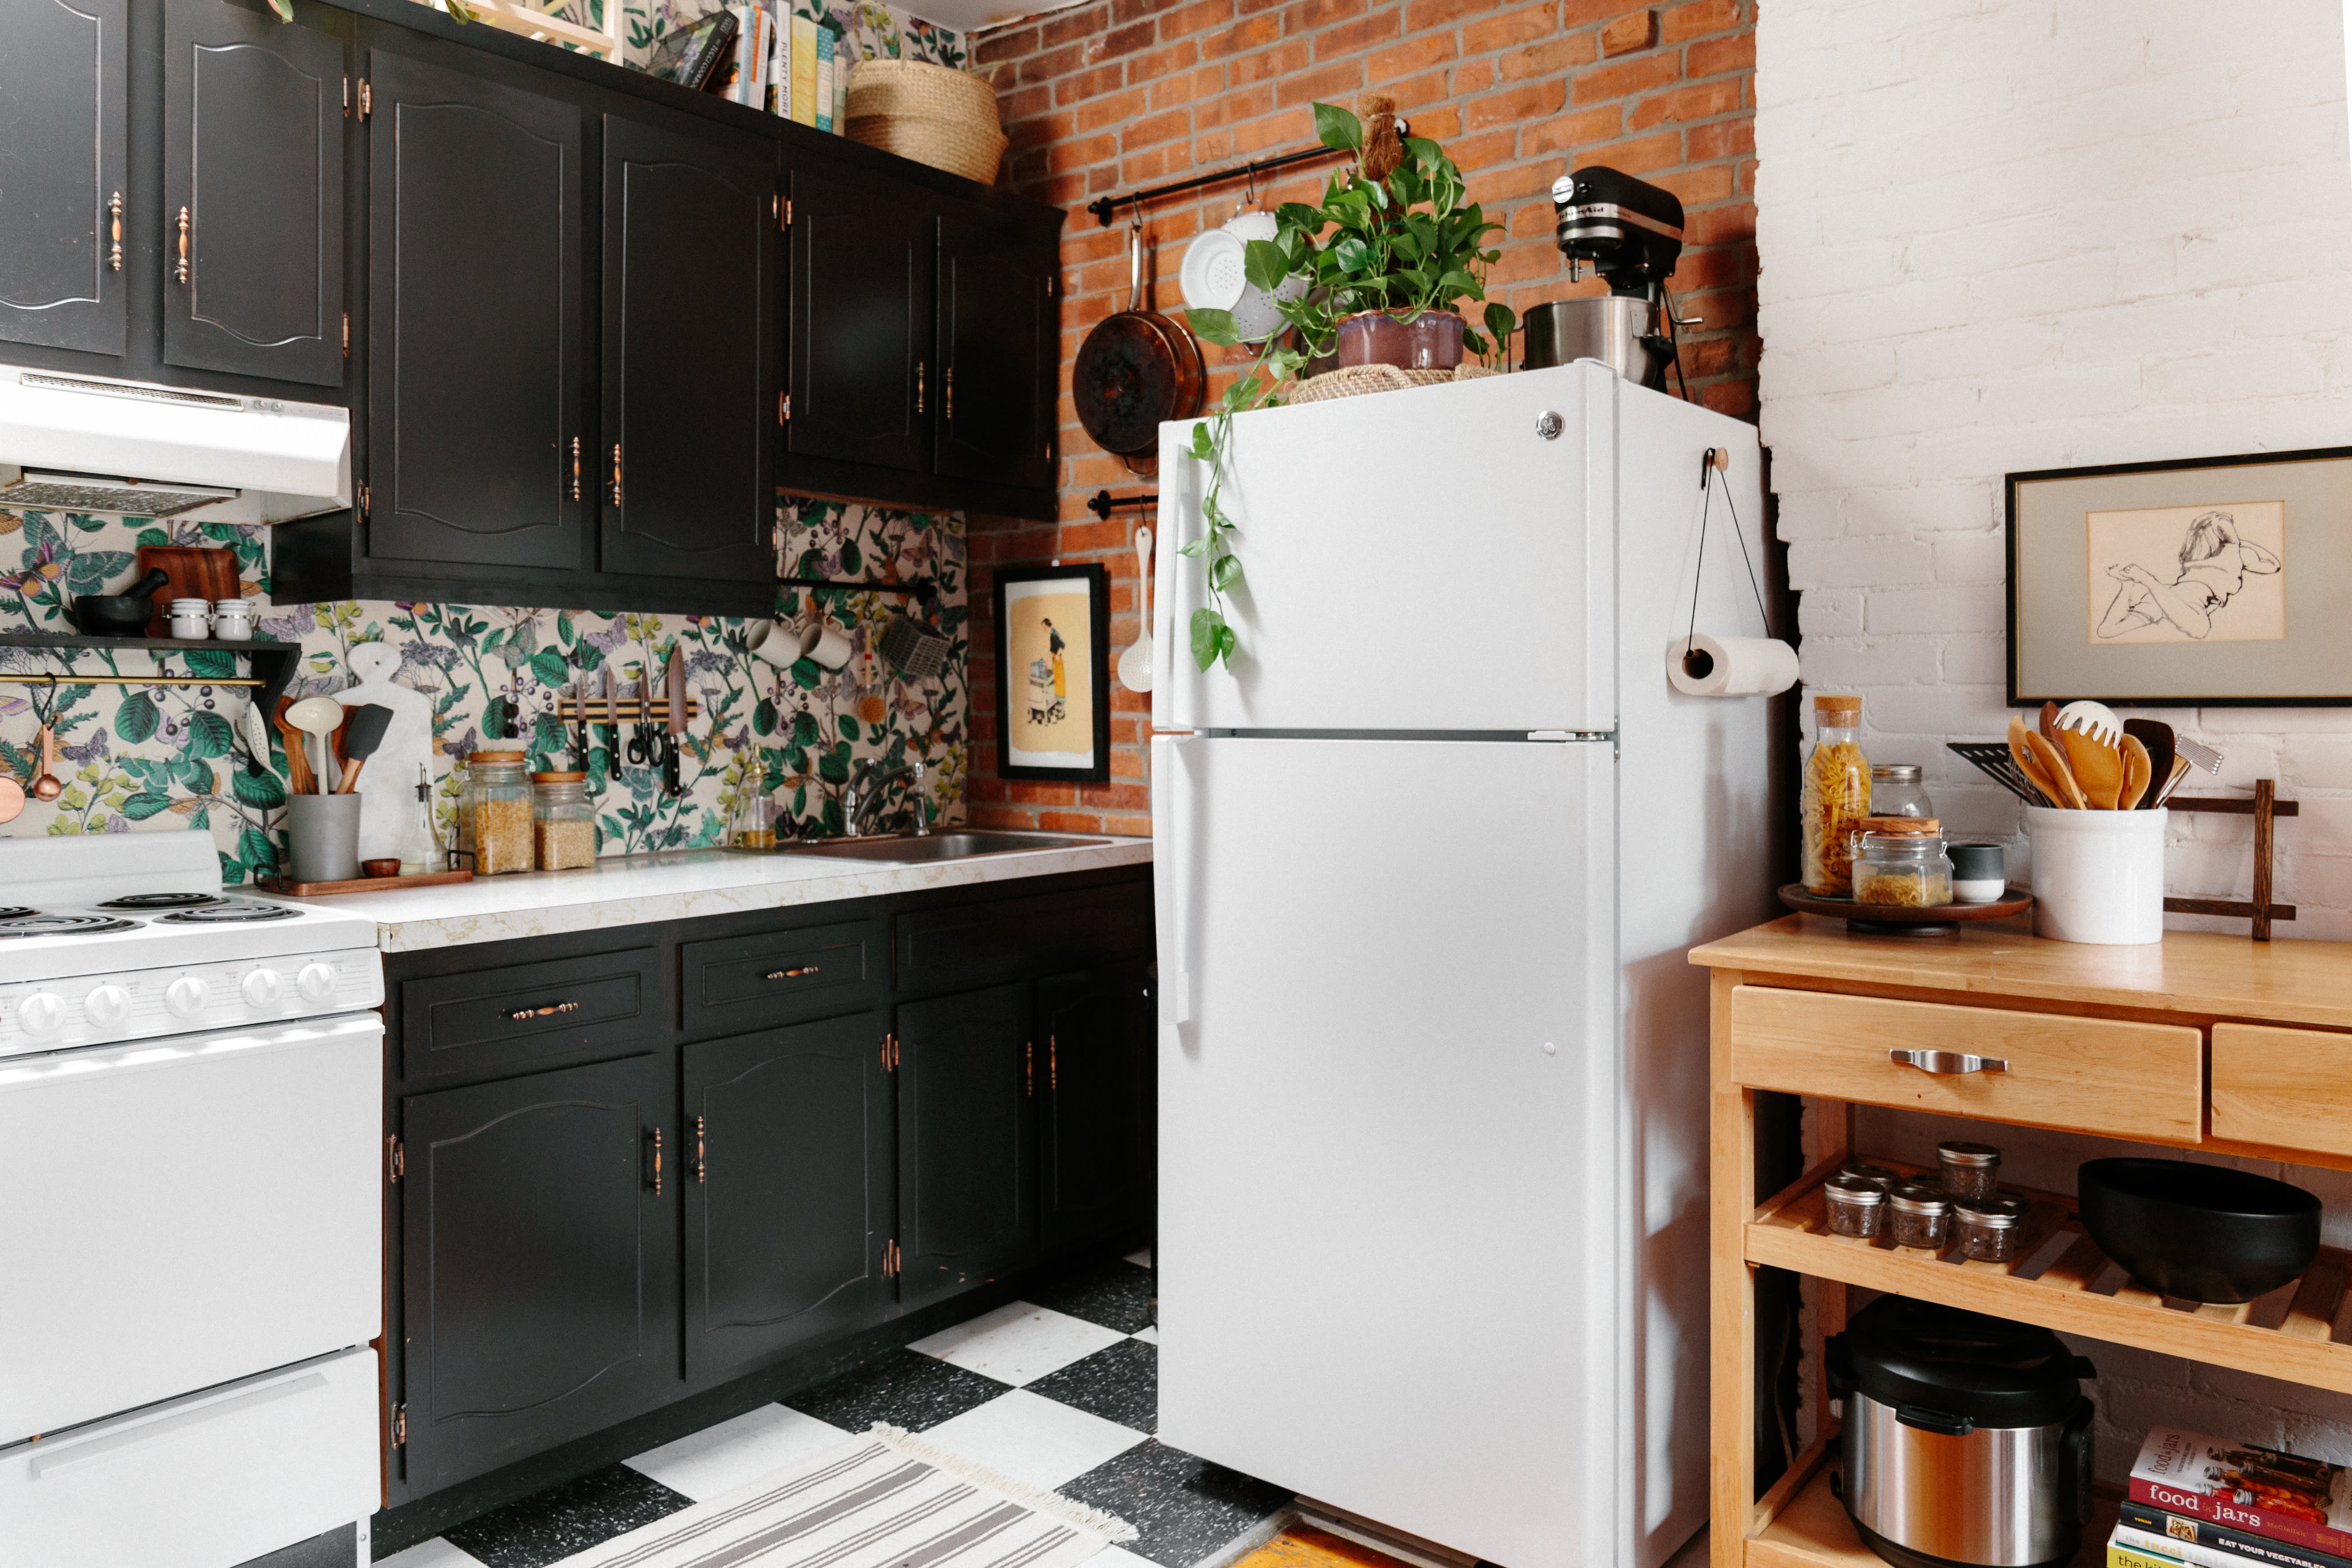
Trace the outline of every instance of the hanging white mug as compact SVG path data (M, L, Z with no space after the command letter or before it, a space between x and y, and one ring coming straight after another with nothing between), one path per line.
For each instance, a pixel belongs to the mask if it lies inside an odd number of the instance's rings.
M745 632L745 648L753 656L779 668L787 668L801 657L805 638L800 629L772 620L751 622Z
M839 670L850 660L854 650L849 637L825 621L818 620L804 634L803 655L824 669Z

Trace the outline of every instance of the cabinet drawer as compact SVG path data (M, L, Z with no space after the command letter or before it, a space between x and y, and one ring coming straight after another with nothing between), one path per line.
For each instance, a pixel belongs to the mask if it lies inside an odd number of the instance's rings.
M400 987L404 1077L412 1079L530 1066L604 1047L648 1045L661 1031L656 948L646 947L404 982Z
M2202 1121L2202 1035L2198 1028L1742 985L1734 990L1731 1006L1732 1073L1740 1084L1865 1103L2174 1143L2199 1142ZM1889 1059L1896 1047L2002 1058L2005 1070L1940 1073Z
M2352 1156L2352 1035L2259 1026L2215 1024L2211 1042L2211 1131L2213 1137Z
M880 981L881 930L878 921L839 923L684 944L685 1027L691 1034L740 1031L808 1018L850 1007Z
M1148 889L1130 886L1074 893L1045 894L988 901L899 916L895 926L900 983L923 985L950 981L992 980L1050 970L1074 969L1150 953L1152 933Z

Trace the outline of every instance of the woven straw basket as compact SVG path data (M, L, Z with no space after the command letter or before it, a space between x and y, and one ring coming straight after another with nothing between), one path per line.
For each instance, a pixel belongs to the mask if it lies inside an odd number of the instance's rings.
M1007 140L999 128L995 93L989 82L963 71L917 61L879 58L860 61L853 68L847 97L847 134L854 140L987 184L993 182Z

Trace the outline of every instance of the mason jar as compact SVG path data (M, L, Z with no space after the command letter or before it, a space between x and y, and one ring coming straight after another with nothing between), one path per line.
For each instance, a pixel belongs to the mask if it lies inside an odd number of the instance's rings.
M1954 1199L1990 1198L1997 1194L2001 1152L1998 1147L1979 1142L1951 1141L1939 1142L1937 1149L1942 1189Z
M583 771L550 771L531 773L533 839L538 869L552 870L593 866L597 857L597 834L593 805L587 795Z
M520 751L481 751L468 755L467 782L460 815L460 847L471 854L473 869L478 876L529 871L534 867L531 789L525 753Z
M1958 1250L1964 1258L1994 1262L2009 1262L2017 1258L2021 1223L2031 1211L2028 1201L2014 1196L1990 1194L1980 1197L1958 1199L1954 1202L1952 1221Z
M1827 1215L1832 1235L1859 1238L1874 1238L1879 1232L1887 1200L1886 1190L1874 1182L1843 1173L1830 1179L1823 1186Z
M1858 904L1922 907L1949 904L1952 900L1952 867L1940 837L1937 818L1892 818L1874 814L1860 823L1853 865L1853 900Z
M1889 1226L1895 1246L1939 1250L1947 1244L1951 1202L1937 1184L1916 1180L1900 1183L1887 1194Z
M1870 812L1872 816L1911 818L1931 818L1935 813L1922 781L1920 765L1908 763L1874 763L1871 767Z

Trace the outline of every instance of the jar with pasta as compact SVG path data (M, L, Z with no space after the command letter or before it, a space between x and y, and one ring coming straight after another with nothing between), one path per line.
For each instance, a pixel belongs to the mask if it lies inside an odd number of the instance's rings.
M593 805L586 795L584 773L574 770L532 773L534 847L538 868L545 871L593 866L597 855L597 834Z
M1803 886L1816 896L1844 897L1852 892L1851 837L1853 826L1870 811L1871 767L1859 744L1860 697L1846 695L1815 696L1816 740L1804 766L1801 794Z
M467 759L467 777L460 819L461 848L471 854L473 869L478 876L528 871L534 866L531 795L525 753L519 751L486 751L472 752Z
M1857 825L1852 865L1853 897L1857 904L1920 907L1943 905L1952 902L1952 865L1944 849L1937 818L1899 818L1869 816Z

